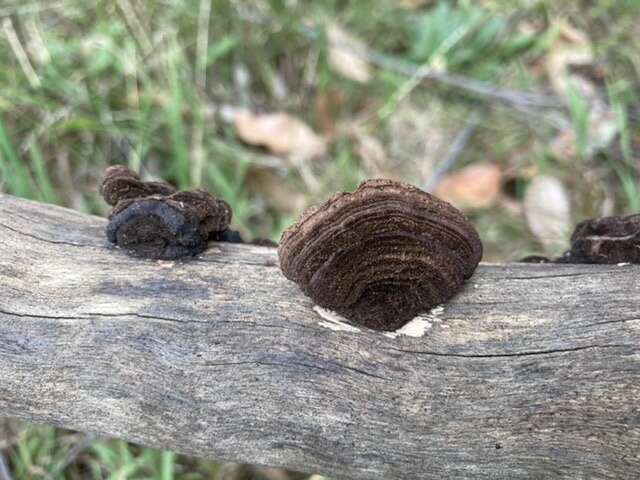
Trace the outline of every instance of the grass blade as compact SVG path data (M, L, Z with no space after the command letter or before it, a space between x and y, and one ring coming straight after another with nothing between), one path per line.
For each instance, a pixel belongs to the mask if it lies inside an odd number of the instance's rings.
M21 197L30 198L34 198L34 192L32 186L32 180L29 171L19 158L10 140L1 117L0 118L0 173L1 177L0 181L5 185L5 189L11 193Z

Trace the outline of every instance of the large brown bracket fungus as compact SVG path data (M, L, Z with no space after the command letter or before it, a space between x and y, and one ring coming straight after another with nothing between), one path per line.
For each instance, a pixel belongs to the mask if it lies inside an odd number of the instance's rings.
M577 225L571 237L571 248L558 260L563 263L589 263L608 264L627 263L640 264L640 213L631 216L621 217L604 217L584 221Z
M229 233L228 228L232 214L229 205L224 201L214 197L204 190L196 190L188 192L176 192L174 187L166 183L158 182L142 182L137 175L126 167L118 165L106 169L100 191L106 201L114 207L109 217L110 222L107 227L107 239L135 256L156 259L175 259L198 254L204 250L209 239L220 239Z
M283 233L278 252L282 271L287 278L297 283L305 294L312 298L319 306L336 311L355 323L378 330L395 330L420 313L426 312L454 296L473 273L482 256L482 246L478 233L462 213L449 204L408 184L380 179L364 181L354 193L338 193L321 206L308 209L296 224Z

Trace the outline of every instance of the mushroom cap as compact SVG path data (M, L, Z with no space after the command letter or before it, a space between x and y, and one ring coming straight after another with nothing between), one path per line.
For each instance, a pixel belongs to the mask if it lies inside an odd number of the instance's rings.
M636 264L640 263L640 214L620 217L604 217L587 220L577 225L571 237L571 250L564 255L563 261L583 263L615 264L624 262Z
M100 193L108 204L114 206L120 201L132 198L136 198L158 194L159 195L171 195L177 190L170 184L163 182L145 182L141 181L138 175L127 167L123 165L114 165L107 168L103 175L103 179L100 186Z
M411 185L391 180L377 179L363 182L354 193L338 193L321 206L308 208L297 223L283 233L278 251L281 269L285 276L299 285L303 292L321 306L336 311L356 323L378 330L395 330L420 313L425 312L451 298L473 273L482 256L482 245L477 232L463 214L451 205Z
M219 234L227 229L232 216L230 206L225 202L212 196L204 190L196 190L191 192L180 192L167 196L158 195L120 200L110 216L110 221L107 227L107 239L136 256L157 259L174 259L198 254L205 249L209 238Z

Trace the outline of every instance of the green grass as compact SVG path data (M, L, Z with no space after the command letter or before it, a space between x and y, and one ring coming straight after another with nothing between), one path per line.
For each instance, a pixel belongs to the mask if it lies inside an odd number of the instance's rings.
M78 480L87 478L104 479L128 479L126 478L169 480L202 480L210 478L219 470L219 463L182 457L171 452L139 447L120 440L95 440L87 443L82 435L45 426L38 426L26 430L19 436L10 459L14 479L32 479L41 478ZM73 452L74 448L84 442L86 448ZM70 453L77 453L72 460L68 457Z
M19 157L8 135L1 117L0 120L0 172L2 175L3 183L7 183L8 190L16 195L27 198L34 198L35 192L31 176L28 169Z
M579 158L583 159L587 157L589 137L590 133L590 125L589 114L590 110L588 101L582 96L577 88L571 85L568 92L568 104L574 129L576 136L576 142Z
M547 79L538 71L558 37L558 17L590 35L599 71L605 72L598 84L612 110L618 135L607 149L595 149L589 122L591 103L576 87L566 95L568 126L576 136L577 158L555 158L546 148L559 132L541 118L489 103L483 111L483 122L455 168L480 161L494 161L515 177L511 201L520 203L532 171L559 176L570 190L577 220L600 214L600 206L611 200L615 215L640 211L639 113L640 43L633 32L640 18L640 3L633 0L620 1L516 2L510 0L434 1L412 11L385 0L323 1L256 0L249 2L183 0L75 0L22 2L10 0L0 4L0 20L4 27L0 48L0 190L16 195L105 215L108 209L96 193L102 169L113 163L126 163L147 178L163 178L182 188L203 187L228 201L234 210L233 224L245 237L264 236L274 239L300 214L299 208L283 211L250 186L261 168L277 168L283 189L303 194L308 205L322 200L337 190L350 190L372 173L358 153L358 141L342 126L354 124L389 148L389 123L407 103L424 109L442 103L448 121L424 117L420 133L430 140L443 136L451 140L483 99L436 83L424 84L390 69L376 68L370 82L363 86L331 70L322 22L333 18L376 51L438 71L517 89L548 88ZM212 478L220 465L114 441L96 441L61 472L65 456L82 437L49 427L33 427L7 453L15 478L134 478L187 479ZM322 135L333 135L326 123L338 129L326 157L308 166L316 181L313 189L293 166L267 167L269 153L241 142L223 111L230 105L260 112L285 111L304 120ZM482 235L487 260L511 260L543 250L529 232L523 216L513 209L498 206L489 210L468 212ZM429 159L418 158L405 180L420 184ZM317 106L324 98L330 104L331 118ZM317 35L309 34L309 20L315 20ZM388 154L392 170L400 160ZM249 73L245 83L238 72Z

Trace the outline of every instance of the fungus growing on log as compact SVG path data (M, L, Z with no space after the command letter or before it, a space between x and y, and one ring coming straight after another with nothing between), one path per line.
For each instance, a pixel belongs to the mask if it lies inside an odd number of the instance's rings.
M606 264L629 263L640 264L640 213L631 216L619 217L605 217L587 220L577 225L571 237L571 249L564 254L559 261L563 263L591 263Z
M462 213L449 204L411 185L389 180L365 180L354 193L338 193L321 206L308 209L297 223L283 233L278 251L281 269L285 276L298 284L302 291L322 307L336 311L355 323L377 330L395 330L422 312L426 312L454 296L473 273L482 256L482 246L478 233Z
M141 181L138 175L127 167L123 165L114 165L107 168L103 175L103 180L100 189L100 193L107 203L114 207L119 201L134 198L153 195L161 195L166 196L176 192L176 188L165 182L145 182Z
M230 207L225 201L216 198L207 192L199 189L187 192L176 192L173 186L160 182L142 182L135 173L123 166L117 165L107 169L100 191L107 202L115 205L109 217L110 222L107 227L107 238L133 255L153 259L175 259L198 254L204 250L209 239L221 239L228 233L228 228L232 215Z

